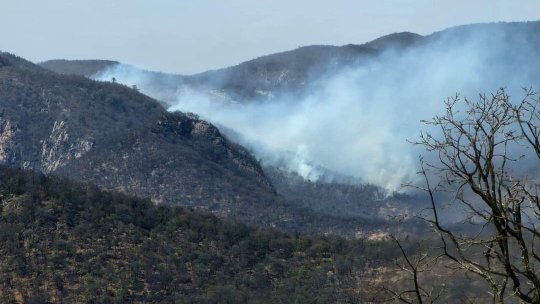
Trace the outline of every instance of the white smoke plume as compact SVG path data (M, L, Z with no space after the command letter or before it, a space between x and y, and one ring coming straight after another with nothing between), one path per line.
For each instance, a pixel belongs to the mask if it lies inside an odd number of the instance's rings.
M517 100L522 86L538 87L540 71L538 60L539 33L526 28L526 24L515 27L502 25L476 26L468 29L458 28L429 36L416 45L405 49L391 47L371 61L349 66L329 75L314 75L315 82L304 87L304 98L283 97L262 102L235 102L208 92L197 91L177 83L165 92L153 86L152 78L154 74L121 65L115 66L97 75L96 79L109 80L113 77L128 85L137 85L142 92L159 99L174 100L170 109L196 113L203 118L240 134L240 141L252 149L263 163L277 162L276 151L292 151L287 163L288 169L314 181L324 175L317 165L343 175L356 177L364 181L392 190L398 189L403 182L413 180L417 171L417 156L424 152L407 141L417 139L424 126L420 121L444 112L444 99L457 93L475 100L479 93L489 93L505 86Z

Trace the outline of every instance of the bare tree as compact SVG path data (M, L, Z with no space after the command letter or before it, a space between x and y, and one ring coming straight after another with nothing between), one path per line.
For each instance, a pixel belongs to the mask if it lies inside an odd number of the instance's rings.
M514 108L516 119L518 123L523 137L533 148L538 157L540 158L540 104L537 92L532 91L532 89L525 89L526 96L520 104Z
M421 304L426 303L436 303L445 293L447 289L438 287L440 288L427 287L423 285L419 277L426 272L430 272L439 259L439 255L431 256L429 255L428 251L422 249L422 244L417 244L416 252L412 254L408 253L400 241L392 235L392 240L395 242L401 253L402 259L396 259L396 264L401 271L409 276L411 278L405 280L409 282L410 287L403 290L396 291L394 288L383 286L382 289L392 297L385 302L396 301L409 304L417 303Z
M425 122L433 131L423 133L417 143L436 155L436 160L428 162L421 159L421 174L425 185L421 187L430 197L430 215L424 218L430 223L437 235L442 255L459 269L476 275L489 285L494 302L502 303L509 299L516 299L528 303L540 303L540 264L539 231L540 217L539 182L515 170L521 165L538 165L540 158L540 123L539 104L536 93L526 89L526 97L519 104L511 104L509 95L502 89L490 96L481 95L478 101L462 100L457 96L446 100L446 113ZM442 200L437 193L446 193L445 200L465 211L460 228L443 221ZM422 291L421 286L416 286L415 295Z

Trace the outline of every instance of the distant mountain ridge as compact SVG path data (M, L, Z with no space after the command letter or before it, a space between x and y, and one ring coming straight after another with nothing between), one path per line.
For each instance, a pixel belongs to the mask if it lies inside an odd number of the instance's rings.
M167 103L167 96L175 95L176 91L185 87L203 91L220 92L232 99L238 101L267 98L269 94L292 94L308 82L315 80L317 75L329 73L335 70L362 60L367 60L388 48L404 48L412 45L420 40L422 36L413 33L405 32L391 34L361 45L350 44L342 46L316 45L300 47L294 50L263 56L226 68L208 71L192 75L179 75L148 71L142 71L148 74L144 81L149 81L145 86L154 87L164 98ZM121 64L115 61L97 60L52 60L38 63L43 67L61 74L71 74L89 77L102 75L103 72Z
M309 84L315 84L321 76L330 75L350 66L361 66L365 62L389 52L401 52L430 44L456 44L473 34L484 32L488 38L506 34L508 42L525 43L521 39L529 39L528 43L540 45L538 40L522 34L526 32L535 33L540 31L540 21L522 22L476 24L453 27L424 36L408 32L393 33L363 44L352 44L341 46L319 45L305 46L292 50L259 57L230 67L207 71L192 75L176 75L142 70L116 62L93 60L60 61L56 60L40 63L44 67L59 73L83 75L89 77L89 71L95 72L92 77L101 77L119 75L128 69L132 72L136 71L148 76L138 80L143 88L151 88L147 93L171 105L178 91L191 89L208 94L213 98L226 101L245 102L273 99L278 99L283 96L288 96L294 99L296 95L301 94L304 87ZM124 82L134 81L125 78Z

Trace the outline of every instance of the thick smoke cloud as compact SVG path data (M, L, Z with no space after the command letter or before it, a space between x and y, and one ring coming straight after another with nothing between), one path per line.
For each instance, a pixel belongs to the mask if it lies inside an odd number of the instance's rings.
M304 87L303 98L284 97L263 102L235 102L218 96L213 92L195 90L176 84L167 91L155 86L155 75L121 65L113 67L97 76L98 79L109 80L113 77L129 85L137 85L140 90L159 99L172 100L170 109L194 113L238 134L240 142L251 148L264 164L285 164L288 169L311 179L321 178L324 174L323 168L393 190L398 189L402 183L416 178L417 158L423 151L407 141L417 139L421 130L426 128L420 121L442 113L444 99L457 93L475 100L479 93L488 93L505 86L516 100L522 95L520 90L522 86L539 87L540 72L538 60L539 33L526 26L492 25L454 29L429 36L410 48L388 48L371 61L345 67L338 72L327 75L312 75L318 81ZM280 154L275 151L289 151L289 154Z

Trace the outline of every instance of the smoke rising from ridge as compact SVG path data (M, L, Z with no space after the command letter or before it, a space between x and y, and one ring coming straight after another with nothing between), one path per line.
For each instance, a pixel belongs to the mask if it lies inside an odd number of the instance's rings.
M420 131L426 127L419 121L431 118L444 111L443 101L456 93L474 99L481 93L493 92L499 88L506 87L517 102L521 95L520 88L524 86L539 87L540 71L538 48L540 44L538 23L526 24L502 24L459 27L425 37L419 42L407 48L389 47L368 61L363 60L325 75L310 75L316 80L302 87L302 94L287 95L262 101L249 101L235 102L218 90L198 90L177 82L177 78L146 72L124 65L114 66L94 77L101 80L109 80L113 77L128 85L136 85L144 93L170 103L170 109L196 113L205 119L239 134L238 140L253 150L263 164L275 164L284 162L288 170L313 180L319 179L325 173L323 168L392 190L398 189L402 183L416 178L417 156L424 152L407 141L417 139Z

